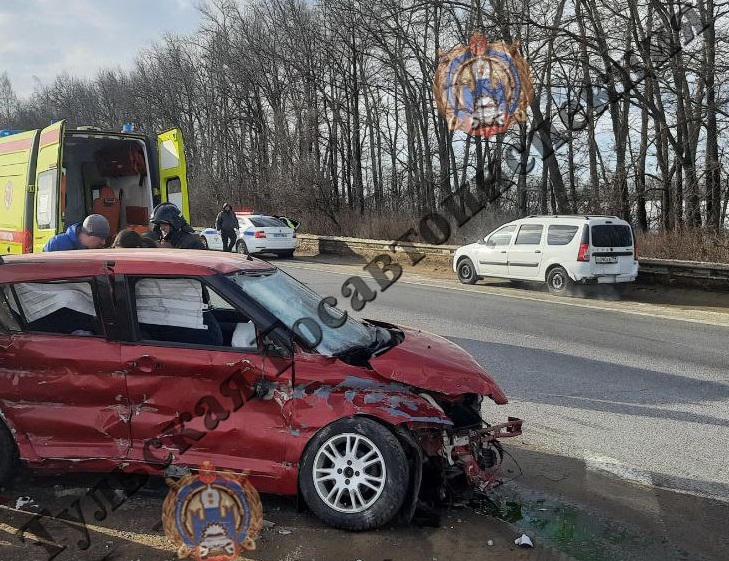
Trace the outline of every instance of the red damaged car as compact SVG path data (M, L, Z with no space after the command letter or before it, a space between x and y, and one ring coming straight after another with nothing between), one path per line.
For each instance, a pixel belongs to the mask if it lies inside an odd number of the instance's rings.
M221 469L246 471L259 492L302 496L309 508L330 525L351 530L375 529L397 516L409 521L421 496L430 501L447 498L454 490L487 490L496 480L503 457L498 438L520 434L520 419L489 426L481 417L483 396L503 405L507 400L500 388L469 354L445 339L421 331L373 321L358 321L335 307L335 298L323 298L270 263L217 252L139 249L60 252L4 257L0 272L0 480L8 478L20 462L37 471L122 471L175 474L199 467L205 459Z

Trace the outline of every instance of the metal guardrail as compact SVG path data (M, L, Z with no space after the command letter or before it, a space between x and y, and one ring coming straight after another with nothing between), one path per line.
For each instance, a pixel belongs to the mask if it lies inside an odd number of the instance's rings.
M678 286L687 286L717 290L729 291L729 264L722 264L648 258L639 258L639 274L638 281L645 283ZM394 245L393 241L385 240L373 240L356 238L299 234L302 249L324 254L373 256L382 253L396 254L409 252L423 254L431 261L436 261L442 264L450 261L456 249L461 246L449 245L436 245L415 243Z
M682 278L697 281L707 281L717 283L723 283L725 289L729 289L729 264L722 264L688 261L668 260L649 258L639 258L640 271L639 274L644 275L664 276L678 279Z

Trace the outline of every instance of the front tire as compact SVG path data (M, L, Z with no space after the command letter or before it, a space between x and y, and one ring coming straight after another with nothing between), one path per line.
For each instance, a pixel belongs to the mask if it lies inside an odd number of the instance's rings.
M302 495L309 508L324 522L334 527L356 531L368 530L380 527L392 520L400 509L406 497L409 481L409 465L404 450L394 434L373 420L358 417L339 420L326 427L313 437L303 454L300 466L299 481Z
M547 285L549 292L555 295L564 295L569 293L574 283L564 268L558 266L550 270L546 279Z
M471 285L476 283L478 279L474 265L470 258L462 258L458 263L457 267L457 271L458 277L461 283Z
M205 236L200 236L201 241L203 246L203 249L208 250L209 250L209 245Z

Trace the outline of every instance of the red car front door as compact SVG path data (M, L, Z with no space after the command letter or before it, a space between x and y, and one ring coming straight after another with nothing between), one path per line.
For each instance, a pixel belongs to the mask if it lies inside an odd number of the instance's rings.
M277 373L277 367L258 350L253 322L243 322L242 313L230 307L217 311L228 318L225 337L202 295L210 296L212 289L202 289L199 279L136 278L129 282L140 342L121 344L121 362L127 374L128 393L132 408L131 423L132 447L130 459L164 467L171 465L197 467L207 460L217 468L247 471L259 491L276 492L278 481L285 470L284 462L290 422L286 406L291 395L290 372ZM234 326L236 333L249 329L249 346L228 330Z

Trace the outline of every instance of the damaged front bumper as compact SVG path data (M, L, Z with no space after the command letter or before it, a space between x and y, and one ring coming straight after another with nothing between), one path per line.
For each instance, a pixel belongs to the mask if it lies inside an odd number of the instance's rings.
M451 465L460 465L463 469L466 480L473 489L483 492L493 487L500 472L503 460L503 454L499 442L500 438L512 437L521 435L522 420L510 417L507 422L475 430L461 431L445 436L442 452Z
M498 439L518 436L522 434L522 420L510 416L507 422L499 424L476 428L463 427L446 429L439 431L416 435L424 454L425 463L430 464L428 473L452 490L457 482L465 483L470 490L483 492L489 490L497 483L503 461L503 451ZM429 481L431 486L438 481Z

